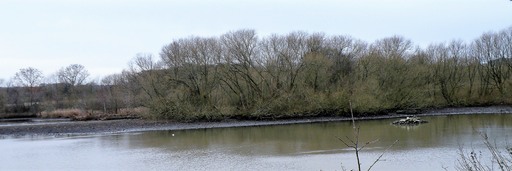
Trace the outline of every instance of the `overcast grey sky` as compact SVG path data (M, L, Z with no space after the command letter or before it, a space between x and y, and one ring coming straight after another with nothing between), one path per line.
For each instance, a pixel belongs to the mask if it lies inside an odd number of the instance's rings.
M138 53L150 53L157 56L161 47L175 39L184 38L192 35L199 36L218 36L229 31L240 29L255 29L260 37L274 33L285 34L293 31L322 32L328 35L347 35L370 42L394 35L400 35L412 40L417 45L424 46L433 42L443 42L455 39L470 41L487 31L497 31L512 26L512 2L508 0L309 0L180 0L4 0L0 0L0 77L8 81L20 68L33 67L42 70L45 75L54 74L59 68L74 64L82 64L90 71L92 79L120 72L127 67L127 63Z

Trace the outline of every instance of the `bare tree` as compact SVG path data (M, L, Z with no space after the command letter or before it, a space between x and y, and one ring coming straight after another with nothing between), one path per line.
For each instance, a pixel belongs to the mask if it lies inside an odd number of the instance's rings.
M410 55L412 48L413 45L411 41L400 36L394 36L386 38L377 41L373 44L371 48L372 48L381 55L385 58L408 58Z
M297 85L296 81L300 73L303 69L305 65L304 62L305 57L308 53L310 49L309 49L307 42L310 37L307 33L303 32L293 32L284 37L285 48L283 52L281 52L280 60L282 61L282 66L287 74L286 77L288 86L287 91L291 92Z
M330 60L331 66L328 73L330 74L329 79L330 84L336 86L345 86L351 90L348 91L352 92L353 85L356 77L358 77L363 80L367 78L371 72L369 66L370 68L368 61L362 60L360 59L366 54L368 45L364 42L352 38L347 36L334 36L327 40L328 42L326 49L326 57ZM361 67L361 72L356 72L357 66Z
M412 72L414 69L409 63L409 59L413 56L412 45L411 41L399 36L392 36L394 37L385 38L377 41L370 46L370 52L368 57L370 61L370 66L368 67L375 69L374 73L381 95L377 97L384 103L384 108L402 108L413 107L413 99L417 90L416 84L420 78L416 73Z
M21 92L19 87L14 83L14 78L11 78L6 84L6 102L8 106L6 110L7 113L13 113L20 112L24 112L25 105L24 107L23 103L24 103L22 99L22 92Z
M37 69L30 67L28 68L19 69L21 70L15 74L14 79L16 85L24 87L35 87L41 84L43 79L43 76L41 71Z
M36 112L38 112L37 105L34 105L34 104L36 100L36 94L37 94L39 90L38 88L40 84L41 84L43 79L43 75L41 71L37 69L30 67L26 68L20 69L20 71L16 73L13 79L15 85L25 88L29 95L29 106Z
M164 82L162 82L164 77L160 77L162 72L160 71L161 67L153 58L152 54L137 54L136 56L129 64L131 79L132 80L138 83L141 88L146 94L150 98L162 98L165 96L163 88Z
M82 86L89 75L89 73L83 65L77 64L73 64L61 69L56 73L56 76L60 85L58 85L58 91L67 97L67 102L74 106L79 105L83 106L86 89L86 88Z
M481 88L487 88L488 84L492 85L498 91L500 95L504 95L506 90L505 85L506 81L510 78L512 72L510 67L511 65L510 54L510 45L511 43L507 41L507 32L495 33L491 33L484 34L479 38L475 40L472 47L475 55L478 56L479 60L484 63L481 70L480 74L482 78L482 83L486 83ZM485 94L490 93L485 89L484 89Z
M3 79L0 79L0 113L4 113L5 112L6 98L6 94L5 90L7 90L3 87L4 81Z
M117 74L113 74L105 77L101 80L101 90L100 95L102 100L103 108L104 113L111 112L115 114L117 114L121 104L120 105L121 94L120 90L119 90L121 82L121 75Z
M63 84L59 84L58 78L56 74L51 74L53 75L47 76L45 80L46 84L43 84L42 88L44 92L43 98L44 104L44 109L42 110L51 111L60 108L65 108L64 101L65 97L63 92L64 88Z
M225 86L225 91L237 96L238 106L244 110L253 107L257 99L262 99L263 93L260 84L257 64L256 60L258 55L257 51L258 39L255 30L240 30L238 31L232 32L222 35L220 39L223 48L221 61L225 63L221 69L222 74L221 81Z
M57 72L57 74L59 82L71 85L72 86L82 85L89 75L89 73L85 68L83 65L77 64L73 64L61 69Z
M133 108L142 106L143 102L144 96L140 94L144 93L142 92L139 84L134 80L131 72L125 70L121 73L120 77L121 77L120 87L121 91L123 91L124 95L122 99L124 103L127 108Z
M260 42L259 46L261 50L260 59L259 57L258 63L262 68L265 75L265 79L264 79L266 87L267 92L270 97L278 96L279 92L283 89L284 85L286 85L286 79L285 68L282 67L283 63L281 59L283 50L284 52L285 46L284 40L281 36L275 35L270 36L264 39Z
M464 68L468 83L468 87L467 96L468 100L474 97L477 97L478 93L474 93L478 91L472 91L477 88L476 86L478 77L478 73L482 65L478 58L474 53L474 49L473 49L471 44L468 45L466 45L467 50L467 54L465 58L464 60L463 58Z
M173 93L177 90L169 81L173 75L168 73L170 69L163 67L163 64L159 61L155 61L151 54L141 54L143 53L135 55L137 56L129 63L129 74L125 74L126 79L131 80L136 85L131 85L132 87L136 87L142 91L141 97L143 106L148 107L155 118L172 118L175 113L182 109L177 106L175 98L177 94Z
M163 48L160 55L166 66L172 73L169 78L170 81L175 84L183 87L187 90L184 96L188 97L189 102L199 106L210 106L212 102L211 95L213 91L218 85L218 68L216 65L220 63L221 51L221 46L217 39L213 38L204 38L195 37L187 39L182 39L173 42Z
M466 59L467 53L466 46L460 41L453 41L447 45L443 44L431 45L427 48L427 53L430 57L434 59L433 69L434 73L433 77L439 87L442 97L446 100L448 104L456 103L456 95L462 87L462 83L464 76L463 63L463 59Z

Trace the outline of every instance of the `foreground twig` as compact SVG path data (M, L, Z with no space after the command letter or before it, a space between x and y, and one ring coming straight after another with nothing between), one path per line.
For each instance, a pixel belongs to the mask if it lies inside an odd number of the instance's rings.
M367 146L371 144L375 143L379 141L379 139L367 142L361 146L360 147L359 141L360 127L356 127L355 120L352 107L352 103L349 99L349 104L351 116L353 131L353 138L346 136L344 137L348 140L345 140L339 137L335 137L340 141L347 147L351 148L355 150L356 159L357 161L358 171L361 171L361 163L359 153L362 150ZM387 151L399 141L397 139L393 144L386 148L386 149L372 164L368 169L368 171L372 169L372 168L376 163L380 161L380 160Z
M469 154L465 154L465 153L462 147L459 148L460 158L457 160L458 162L457 170L462 170L467 171L465 170L476 171L487 171L494 170L496 165L498 166L499 170L504 171L508 171L512 170L512 155L509 155L509 158L503 155L501 151L497 148L497 143L492 144L489 140L487 134L481 132L480 134L484 141L484 143L491 155L490 159L493 163L490 165L484 165L481 159L481 153L479 156L473 149ZM508 148L507 151L510 154L511 151Z
M373 166L378 162L380 161L380 160L387 151L397 143L400 141L398 140L396 140L392 143L394 144L392 144L386 148L384 152L380 154L378 158L375 160L369 168L368 171L370 171Z

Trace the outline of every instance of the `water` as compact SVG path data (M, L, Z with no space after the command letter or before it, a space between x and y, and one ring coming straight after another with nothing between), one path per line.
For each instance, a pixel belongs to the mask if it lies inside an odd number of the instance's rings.
M338 140L337 137L347 140L346 136L353 137L351 122L337 122L335 123L323 123L237 128L227 128L175 131L163 131L96 136L40 137L9 138L0 140L0 170L342 170L342 166L348 170L357 168L353 151ZM504 150L512 135L512 115L500 114L488 115L470 115L423 117L431 123L410 127L402 127L390 125L391 120L362 121L357 123L360 127L360 142L364 143L378 139L378 142L366 146L361 153L362 166L365 171L396 139L400 141L388 150L372 170L445 170L454 170L459 156L459 148L481 151L484 159L489 159L480 132L485 133Z

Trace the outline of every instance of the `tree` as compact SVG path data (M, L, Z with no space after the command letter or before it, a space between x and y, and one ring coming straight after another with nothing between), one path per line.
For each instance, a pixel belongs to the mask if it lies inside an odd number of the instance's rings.
M126 71L126 79L130 80L136 84L135 88L136 87L142 91L142 102L144 106L149 108L152 115L158 118L164 118L169 119L173 117L171 114L180 108L177 108L174 100L173 100L175 88L170 85L169 81L172 75L165 73L170 69L164 68L160 62L154 60L152 54L137 54L135 58L129 63L129 71Z
M221 51L221 46L217 39L213 38L205 38L194 37L187 39L182 39L173 42L166 46L164 46L160 55L162 60L166 66L172 73L169 81L179 86L184 89L184 97L188 97L185 99L199 108L213 105L212 104L211 95L215 87L218 87L218 68L216 65L220 63Z
M280 60L282 64L281 66L286 74L287 82L286 80L287 87L286 91L292 92L297 85L297 79L299 75L302 71L305 65L304 60L307 54L311 53L311 50L307 43L308 39L311 39L311 36L304 32L294 32L283 37L284 41L284 48L280 56Z
M117 114L120 107L120 101L121 97L119 89L120 84L121 80L121 75L117 74L113 74L105 77L101 80L101 90L100 95L102 100L103 108L104 113L111 112L115 114Z
M21 70L15 74L14 80L16 85L23 87L35 87L41 84L42 82L43 76L41 71L37 69L30 67L28 68L19 69Z
M238 108L245 110L253 108L258 99L262 99L263 95L259 79L257 78L261 78L261 72L258 72L256 64L258 41L255 30L239 30L239 31L228 33L221 36L220 39L223 48L222 55L223 56L222 61L224 64L221 69L222 74L221 81L226 88L223 89L231 95L235 96L237 100L236 104Z
M377 82L381 93L379 97L381 102L384 102L385 106L384 108L401 108L414 107L413 100L416 91L418 91L417 86L419 77L413 72L414 68L412 68L409 62L410 57L412 57L412 42L402 37L396 36L385 38L377 41L370 46L370 52L369 56L371 65L370 68L373 67Z
M447 45L443 44L431 45L427 48L427 53L434 61L433 67L434 73L433 78L436 82L439 87L442 96L446 101L449 105L456 103L457 98L456 96L463 85L464 72L463 67L463 59L466 59L467 54L466 45L460 41L453 41Z
M45 81L46 83L41 86L42 90L44 93L43 99L45 103L44 104L44 109L42 110L50 111L61 108L65 108L66 97L64 93L64 91L66 87L64 84L59 83L58 78L56 74L52 74L52 75L46 77Z
M5 111L6 99L5 95L6 96L5 90L6 90L3 86L4 80L2 79L0 79L0 113L4 113Z
M69 102L76 107L76 105L79 105L78 102L84 102L83 99L85 94L83 94L85 90L83 89L86 87L81 87L89 75L88 71L87 71L83 65L77 64L73 64L60 69L56 74L58 81L61 85L58 90L60 92L67 96L67 102Z
M73 64L65 68L61 68L57 73L58 79L60 83L63 83L68 84L72 86L82 85L89 75L88 71L87 71L83 65L77 64Z
M361 42L345 36L336 36L329 39L326 51L326 56L331 61L332 65L329 69L330 79L330 83L335 85L344 84L340 82L345 80L348 76L354 76L356 58L360 58L362 53L366 48L367 45ZM365 73L366 78L369 73Z
M496 103L501 93L501 102L508 102L512 80L512 51L509 47L512 43L512 28L500 32L486 33L470 44L459 41L432 45L425 49L414 47L411 41L399 36L394 36L378 40L371 44L344 36L327 36L321 33L294 32L284 35L273 35L260 39L254 30L240 30L226 33L218 37L192 37L175 40L162 48L159 61L146 54L138 54L130 65L130 70L123 73L119 80L114 83L111 78L104 80L104 85L114 85L107 91L113 95L121 97L118 102L104 99L104 104L122 104L122 100L129 99L126 104L138 105L137 101L148 107L155 116L170 119L210 119L214 117L271 118L306 115L308 116L346 114L349 102L354 101L356 114L375 114L389 110L408 108L437 107L460 104L469 105ZM78 82L73 79L60 79L67 84L72 85ZM62 68L60 73L65 73L66 68Z
M25 88L29 95L29 105L33 111L34 109L36 113L37 111L38 113L37 105L34 105L34 104L36 100L36 96L39 90L38 87L42 82L43 78L43 75L41 71L37 69L31 67L27 68L20 69L20 71L16 73L13 79L15 84L15 85Z
M480 73L482 80L481 82L485 84L482 87L485 95L490 93L487 88L489 84L493 86L494 89L498 90L499 95L501 96L505 95L506 87L505 89L506 84L505 84L512 74L510 66L512 66L510 58L511 53L510 47L512 43L509 40L508 36L508 32L503 31L499 33L485 33L479 38L474 41L472 46L474 55L476 55L483 64L482 69Z
M472 45L466 45L467 50L467 54L465 59L463 59L464 67L468 83L468 89L466 95L467 99L469 100L472 98L478 98L478 93L474 93L478 91L473 91L476 87L477 85L478 73L482 65L478 58L474 53L473 50Z
M120 75L120 91L122 91L124 95L122 99L126 107L129 108L139 107L143 105L143 100L145 96L143 95L139 84L134 80L131 72L124 70Z
M7 94L6 102L8 106L7 107L6 112L9 113L25 112L27 111L25 106L23 104L22 95L19 87L16 86L14 82L14 78L11 78L6 84L6 96Z
M372 46L373 50L379 53L382 57L386 58L390 58L401 59L408 58L411 51L413 45L411 41L400 36L393 36L391 37L386 38L376 41Z

